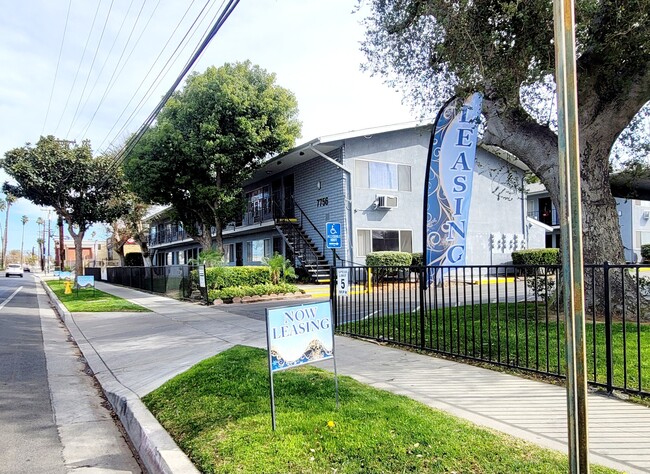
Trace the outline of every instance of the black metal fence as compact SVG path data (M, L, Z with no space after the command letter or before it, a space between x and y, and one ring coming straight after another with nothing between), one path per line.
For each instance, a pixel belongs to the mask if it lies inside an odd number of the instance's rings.
M347 267L349 284L347 296L337 295L336 269L332 269L332 299L337 331L341 333L532 372L560 378L565 377L565 329L562 299L561 267L499 266L465 266L461 267L415 268L391 268ZM585 265L586 312L586 350L589 381L592 385L650 396L650 267L639 265L605 265ZM420 283L428 271L432 279L430 287L426 291Z
M85 273L89 275L93 275L95 279L163 295L178 299L190 299L193 295L195 288L191 281L191 271L197 267L189 265L177 265L173 266L135 267L107 267L102 279L102 269L94 267L86 268Z

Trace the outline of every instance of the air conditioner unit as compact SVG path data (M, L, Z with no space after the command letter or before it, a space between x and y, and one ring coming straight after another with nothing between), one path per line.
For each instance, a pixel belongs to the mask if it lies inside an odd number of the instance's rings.
M379 195L376 197L377 201L377 208L384 209L392 209L398 207L398 202L396 196L383 195Z
M642 218L646 220L650 219L650 210L644 210L642 213Z

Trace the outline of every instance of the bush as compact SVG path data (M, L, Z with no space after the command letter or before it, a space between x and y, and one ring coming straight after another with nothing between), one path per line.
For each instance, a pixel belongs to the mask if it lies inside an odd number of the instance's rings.
M223 288L241 286L252 286L262 284L271 283L271 276L268 267L260 266L221 266L219 267L206 268L206 285L209 290L219 290Z
M125 255L125 266L131 267L138 266L144 266L144 262L142 253L138 252L132 252Z
M379 252L373 252L366 255L366 265L370 267L407 267L411 265L412 259L411 253L392 251L383 251Z
M211 302L216 299L231 300L236 297L253 296L258 296L276 294L293 293L300 290L294 285L283 283L276 285L265 283L266 284L236 286L223 288L218 290L214 289L208 292L208 298Z
M380 267L373 270L373 277L376 281L380 281L386 278L406 278L410 273L410 268L405 268L410 266L412 261L412 257L411 253L392 251L384 251L380 252L373 252L366 255L366 265L369 267Z
M410 266L413 267L420 267L424 266L424 258L423 253L412 253L411 256L411 262Z
M561 255L559 249L551 248L546 248L544 249L529 249L512 252L512 258L513 264L518 265L545 266L561 265Z
M641 246L641 254L642 260L645 264L646 263L650 261L650 244L645 244Z

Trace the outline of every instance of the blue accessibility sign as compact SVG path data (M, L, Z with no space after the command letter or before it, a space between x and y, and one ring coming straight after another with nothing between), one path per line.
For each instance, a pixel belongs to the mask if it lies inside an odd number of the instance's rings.
M343 247L342 246L341 227L341 223L328 222L326 225L326 230L327 248L334 249Z

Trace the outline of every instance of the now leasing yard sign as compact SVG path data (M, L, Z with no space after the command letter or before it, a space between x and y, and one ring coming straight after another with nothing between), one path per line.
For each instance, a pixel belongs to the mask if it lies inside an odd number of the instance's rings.
M266 322L271 394L271 405L273 429L275 430L275 416L273 378L274 372L314 362L330 359L334 359L334 365L337 403L338 406L338 391L334 353L333 321L330 301L312 304L272 309L266 309Z

